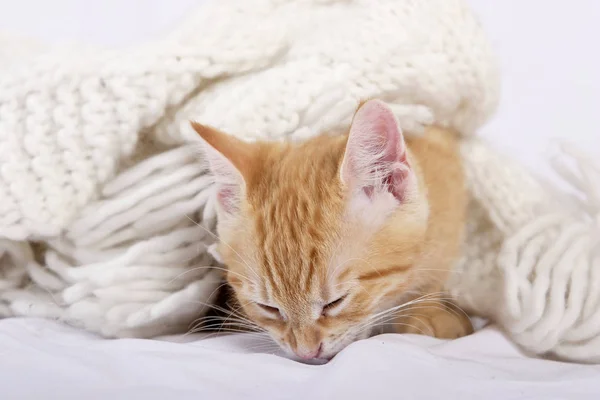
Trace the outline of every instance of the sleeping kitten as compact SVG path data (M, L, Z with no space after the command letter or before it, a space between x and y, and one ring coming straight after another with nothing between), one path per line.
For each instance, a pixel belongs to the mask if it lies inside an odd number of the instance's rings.
M441 293L447 276L457 259L462 240L466 199L456 135L432 126L423 136L405 139L391 110L381 101L371 100L358 107L347 135L321 136L302 143L247 143L198 123L191 123L203 140L206 155L218 185L219 251L228 269L227 277L241 310L249 319L268 332L283 349L303 359L329 359L353 341L369 336L374 329L385 324L405 333L422 333L442 338L455 338L471 333L470 320Z

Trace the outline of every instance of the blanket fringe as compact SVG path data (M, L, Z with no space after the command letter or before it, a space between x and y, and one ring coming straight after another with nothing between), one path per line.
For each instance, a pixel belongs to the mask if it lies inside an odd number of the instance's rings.
M516 342L528 350L538 354L548 353L564 359L585 362L600 362L600 170L590 158L571 145L562 144L560 154L552 158L551 164L556 172L573 189L572 203L558 211L543 215L524 226L506 241L498 259L499 264L505 275L505 297L507 308L502 323Z

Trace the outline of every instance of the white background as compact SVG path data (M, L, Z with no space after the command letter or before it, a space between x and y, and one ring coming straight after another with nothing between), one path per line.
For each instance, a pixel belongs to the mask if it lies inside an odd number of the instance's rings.
M482 134L496 143L500 149L515 156L529 166L547 172L545 161L554 138L567 138L596 157L600 156L600 54L598 41L600 37L600 1L594 0L468 0L479 15L498 55L503 73L503 89L501 105L495 118L482 130ZM0 29L41 38L48 41L73 40L113 46L127 46L157 37L166 32L202 0L107 0L99 1L77 0L0 0Z

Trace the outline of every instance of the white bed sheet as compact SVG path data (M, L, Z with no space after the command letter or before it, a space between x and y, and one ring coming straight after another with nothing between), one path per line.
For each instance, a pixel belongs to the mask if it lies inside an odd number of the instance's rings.
M488 327L469 337L449 342L413 335L384 335L354 343L325 365L307 365L260 351L261 342L247 335L237 335L204 339L188 337L186 342L132 339L106 340L51 321L32 319L7 319L0 322L0 391L3 399L172 399L382 399L600 399L600 366L569 364L525 357L494 328Z

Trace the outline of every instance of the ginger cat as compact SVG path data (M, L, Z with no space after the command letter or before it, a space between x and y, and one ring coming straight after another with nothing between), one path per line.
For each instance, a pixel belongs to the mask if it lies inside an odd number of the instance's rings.
M329 359L352 342L370 335L383 324L403 333L421 333L443 338L456 338L472 332L470 320L445 297L442 291L449 272L459 257L465 218L466 197L457 141L454 134L439 128L429 127L424 136L405 139L394 115L387 105L376 99L362 104L355 113L348 135L320 136L301 143L247 143L209 127L191 123L202 139L204 150L218 186L219 252L228 269L227 278L245 319L268 333L284 350L303 359Z

